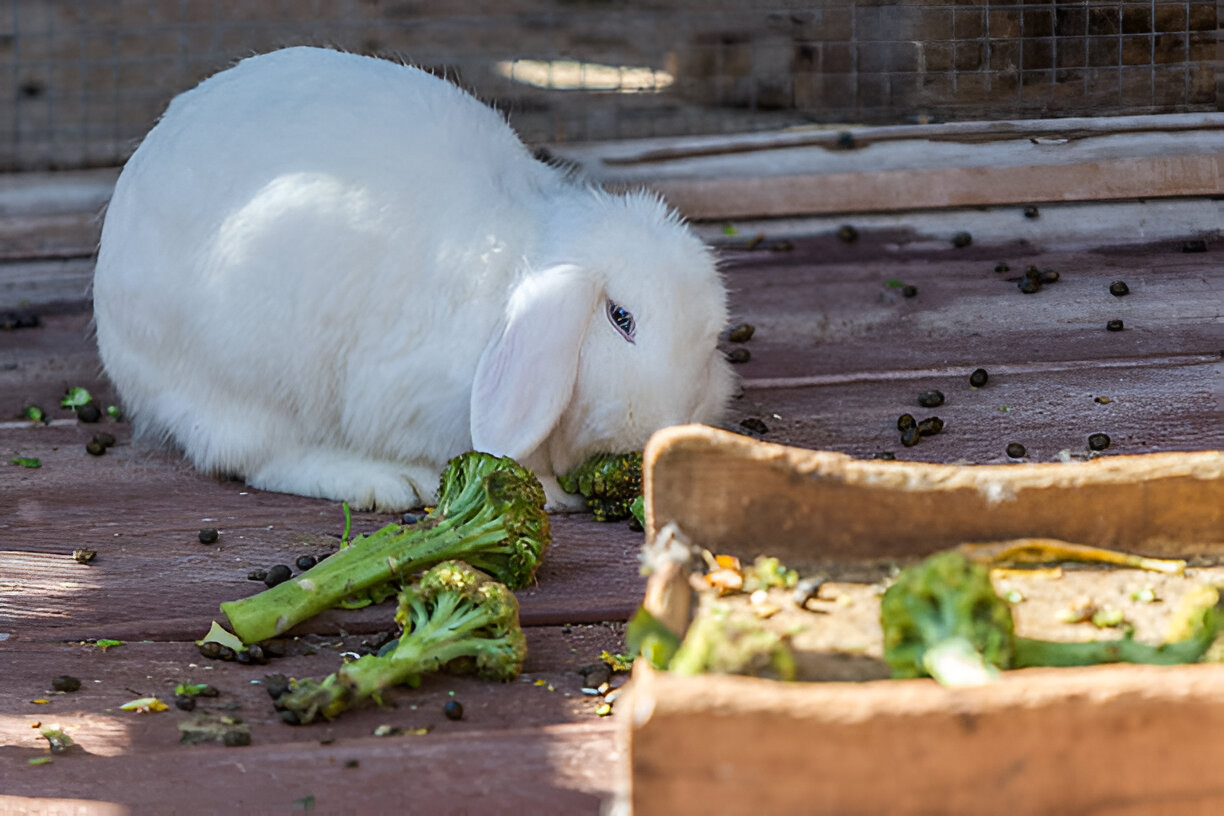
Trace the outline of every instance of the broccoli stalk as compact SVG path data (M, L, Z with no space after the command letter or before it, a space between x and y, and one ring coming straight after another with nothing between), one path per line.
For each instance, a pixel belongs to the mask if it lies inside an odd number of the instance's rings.
M1042 666L1078 666L1117 662L1167 665L1199 661L1220 632L1222 618L1215 604L1216 595L1190 612L1182 638L1157 646L1136 642L1128 636L1120 640L1075 643L1051 642L1015 636L1010 605L994 591L988 567L972 562L961 553L947 550L901 572L881 600L881 621L884 634L884 658L897 678L931 676L946 685L976 685L988 681L1000 669Z
M405 586L399 594L396 620L404 632L390 650L357 658L321 681L308 678L294 681L287 693L278 698L277 707L294 713L299 723L309 723L319 715L331 719L368 698L378 699L381 692L398 684L418 685L421 675L445 670L472 671L488 679L509 680L517 678L526 655L526 641L518 620L518 604L510 589L460 561L446 561L426 571L417 583Z
M461 559L514 589L529 584L550 540L549 519L544 510L545 495L536 477L513 460L470 451L451 460L442 476L437 507L421 522L406 526L391 524L372 534L358 537L343 549L292 579L251 597L221 604L236 634L248 645L284 633L296 624L363 592L410 577L413 573L449 559Z
M562 489L569 493L582 495L597 521L615 521L626 518L633 514L633 504L642 494L642 453L623 454L598 454L591 457L569 473L559 476L558 481Z

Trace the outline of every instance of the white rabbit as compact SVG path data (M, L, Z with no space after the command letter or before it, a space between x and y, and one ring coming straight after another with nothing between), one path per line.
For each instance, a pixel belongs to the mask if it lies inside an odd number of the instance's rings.
M397 510L430 502L447 458L472 448L514 457L537 472L553 510L576 506L554 479L594 453L638 450L655 429L685 422L718 422L734 379L715 342L726 321L726 292L708 250L658 199L646 194L611 196L534 159L500 116L451 84L412 67L326 49L298 47L249 58L177 97L126 164L106 214L94 281L95 322L99 354L140 434L176 443L200 471L244 478L253 487Z

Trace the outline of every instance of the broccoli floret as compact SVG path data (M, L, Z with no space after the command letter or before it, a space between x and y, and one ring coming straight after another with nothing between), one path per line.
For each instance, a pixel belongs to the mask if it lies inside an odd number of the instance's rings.
M898 678L930 676L947 685L974 685L988 681L998 669L1044 666L1078 666L1120 662L1169 665L1200 660L1220 631L1221 615L1213 601L1194 610L1181 639L1156 646L1136 642L1128 636L1118 640L1072 643L1044 641L1016 636L1010 605L994 591L988 567L973 562L957 551L946 551L902 571L881 600L881 620L884 637L884 659Z
M510 458L500 458L470 451L451 460L442 475L437 508L415 525L390 524L375 533L355 538L349 545L302 574L249 598L221 604L236 634L248 645L283 633L296 624L350 598L386 584L406 579L416 572L449 559L460 559L491 574L495 579L516 590L530 583L550 540L549 518L544 510L545 493L534 475Z
M786 635L771 630L754 614L733 608L725 602L713 601L697 615L668 665L669 670L678 675L693 675L707 673L740 674L792 681L796 675L795 661Z
M358 658L322 680L304 679L292 682L289 691L278 699L277 707L294 713L299 723L309 723L320 715L330 720L368 698L378 699L382 691L400 684L418 685L421 675L442 671L473 672L484 678L508 681L518 676L526 655L526 641L518 620L518 604L510 589L460 561L446 561L425 572L418 582L405 586L399 593L396 621L404 631L391 649Z
M597 521L616 521L631 516L633 503L642 495L642 453L596 454L568 473L558 477L559 484L566 492L582 495Z

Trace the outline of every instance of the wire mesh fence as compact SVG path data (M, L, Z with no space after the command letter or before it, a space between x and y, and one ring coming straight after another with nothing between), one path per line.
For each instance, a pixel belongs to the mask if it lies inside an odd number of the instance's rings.
M325 45L410 62L444 74L501 108L527 141L574 141L720 133L805 125L1218 110L1221 97L1220 36L1217 2L1149 0L1045 2L990 0L831 0L815 3L723 0L635 3L624 0L428 0L414 3L367 0L10 0L0 15L0 70L8 81L0 102L0 170L103 166L122 162L173 96L244 56L293 44Z

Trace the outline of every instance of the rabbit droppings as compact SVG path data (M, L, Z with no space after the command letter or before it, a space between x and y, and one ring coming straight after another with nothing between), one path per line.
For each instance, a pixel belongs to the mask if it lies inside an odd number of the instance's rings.
M719 421L733 386L733 375L715 344L727 320L726 292L708 249L654 195L611 195L534 159L501 116L452 84L409 66L326 49L296 47L246 59L175 98L122 171L105 217L94 280L95 325L101 359L140 435L172 442L202 471L243 478L254 488L346 501L355 506L395 511L431 502L447 459L470 448L514 457L539 475L552 510L580 505L554 479L595 453L639 450L653 431L672 424Z

